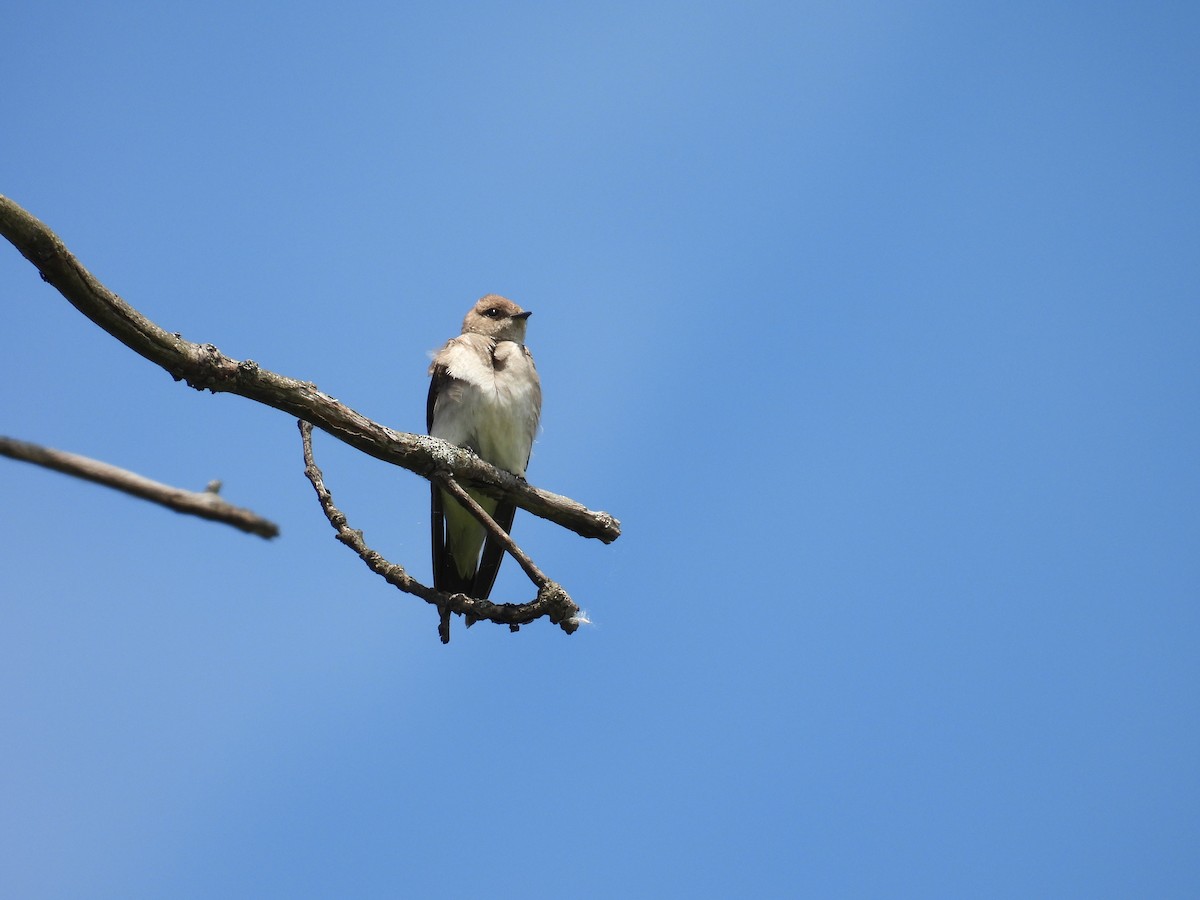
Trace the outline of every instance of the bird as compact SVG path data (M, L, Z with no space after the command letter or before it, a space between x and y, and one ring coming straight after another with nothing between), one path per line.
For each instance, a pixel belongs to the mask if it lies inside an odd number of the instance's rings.
M542 391L532 355L524 343L530 311L501 296L490 293L477 301L464 317L461 335L452 339L434 354L429 370L431 378L427 403L427 428L430 435L470 450L491 464L524 478L541 415ZM434 589L446 593L462 593L484 601L490 596L505 550L458 501L434 484L431 493L431 524ZM469 493L507 533L511 530L516 506L470 489Z

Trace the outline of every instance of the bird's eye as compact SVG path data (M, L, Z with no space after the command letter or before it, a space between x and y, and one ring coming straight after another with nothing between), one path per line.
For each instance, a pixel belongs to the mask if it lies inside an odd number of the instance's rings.
M483 313L486 317L494 319L499 318L501 314L499 308L493 307L488 309Z

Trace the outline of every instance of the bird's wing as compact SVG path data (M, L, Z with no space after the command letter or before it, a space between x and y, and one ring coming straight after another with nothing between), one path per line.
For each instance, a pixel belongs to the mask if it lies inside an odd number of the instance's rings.
M444 504L447 498L436 484L431 484L431 541L434 588L445 593L471 593L472 580L463 578L459 573L454 557L452 548L448 546ZM431 379L427 400L427 429L432 433L436 408L439 395L450 389L454 380L446 367L435 362L430 369Z
M432 434L435 412L438 396L454 380L445 365L435 361L430 368L431 379L427 399L427 432Z

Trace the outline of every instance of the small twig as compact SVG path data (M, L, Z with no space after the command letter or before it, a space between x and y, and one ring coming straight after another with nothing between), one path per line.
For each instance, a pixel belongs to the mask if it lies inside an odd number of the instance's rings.
M124 492L161 505L180 513L191 515L230 525L243 531L269 539L279 535L279 526L249 510L227 503L211 490L192 492L161 483L113 465L75 454L0 436L0 455L32 463Z
M512 629L546 616L568 634L574 633L581 623L580 610L561 586L549 580L539 586L536 600L521 604L499 604L470 597L463 593L445 594L416 581L402 566L390 562L366 545L362 532L349 527L346 516L333 504L331 494L324 484L323 475L315 463L311 439L313 426L302 420L298 424L302 437L306 476L314 488L323 512L337 534L337 539L355 551L368 567L398 589L419 597L439 609L439 633L443 643L449 642L449 617L452 613L507 625Z
M549 578L542 572L514 541L509 533L499 526L489 514L480 506L476 500L455 481L453 475L447 472L439 472L434 476L441 487L449 493L475 517L493 537L497 539L505 549L520 565L537 587L541 587L550 582Z

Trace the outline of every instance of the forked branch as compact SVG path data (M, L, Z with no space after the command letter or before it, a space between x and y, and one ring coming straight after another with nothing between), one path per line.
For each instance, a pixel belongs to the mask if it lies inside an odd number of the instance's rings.
M338 540L354 550L368 567L398 589L416 596L437 607L440 614L439 633L444 644L449 642L449 615L455 612L471 620L485 619L500 624L507 624L514 632L520 626L545 616L567 633L574 633L583 621L580 610L561 586L548 579L529 563L541 578L535 601L519 604L509 603L499 604L473 598L461 593L445 594L423 584L408 574L404 567L386 560L381 554L367 546L362 532L351 528L344 513L333 504L331 493L324 484L323 475L314 460L312 445L312 425L302 420L298 423L302 438L306 476L315 490L323 512L337 534ZM502 532L493 520L492 525Z
M432 437L393 431L367 418L318 390L314 385L268 371L251 360L238 360L222 355L214 345L192 343L150 321L98 281L48 227L11 200L0 195L0 231L66 299L93 322L139 354L197 390L234 393L291 414L301 420L306 473L339 540L354 549L370 569L400 589L439 607L442 641L449 641L449 616L454 613L507 625L513 629L544 616L571 634L586 620L564 589L546 577L464 489L465 485L585 536L609 543L620 537L620 522L608 513L591 510L571 499L530 486L524 479L489 464L470 451ZM505 547L537 585L537 598L533 602L499 604L458 593L446 595L422 584L366 545L361 533L348 527L345 516L335 506L312 457L311 431L314 425L362 452L407 469L440 485L466 506ZM207 511L187 510L214 519L213 509L226 505L207 492L201 504ZM252 526L230 522L265 536L278 530L268 521ZM146 497L126 480L125 490ZM229 506L238 514L254 515Z

